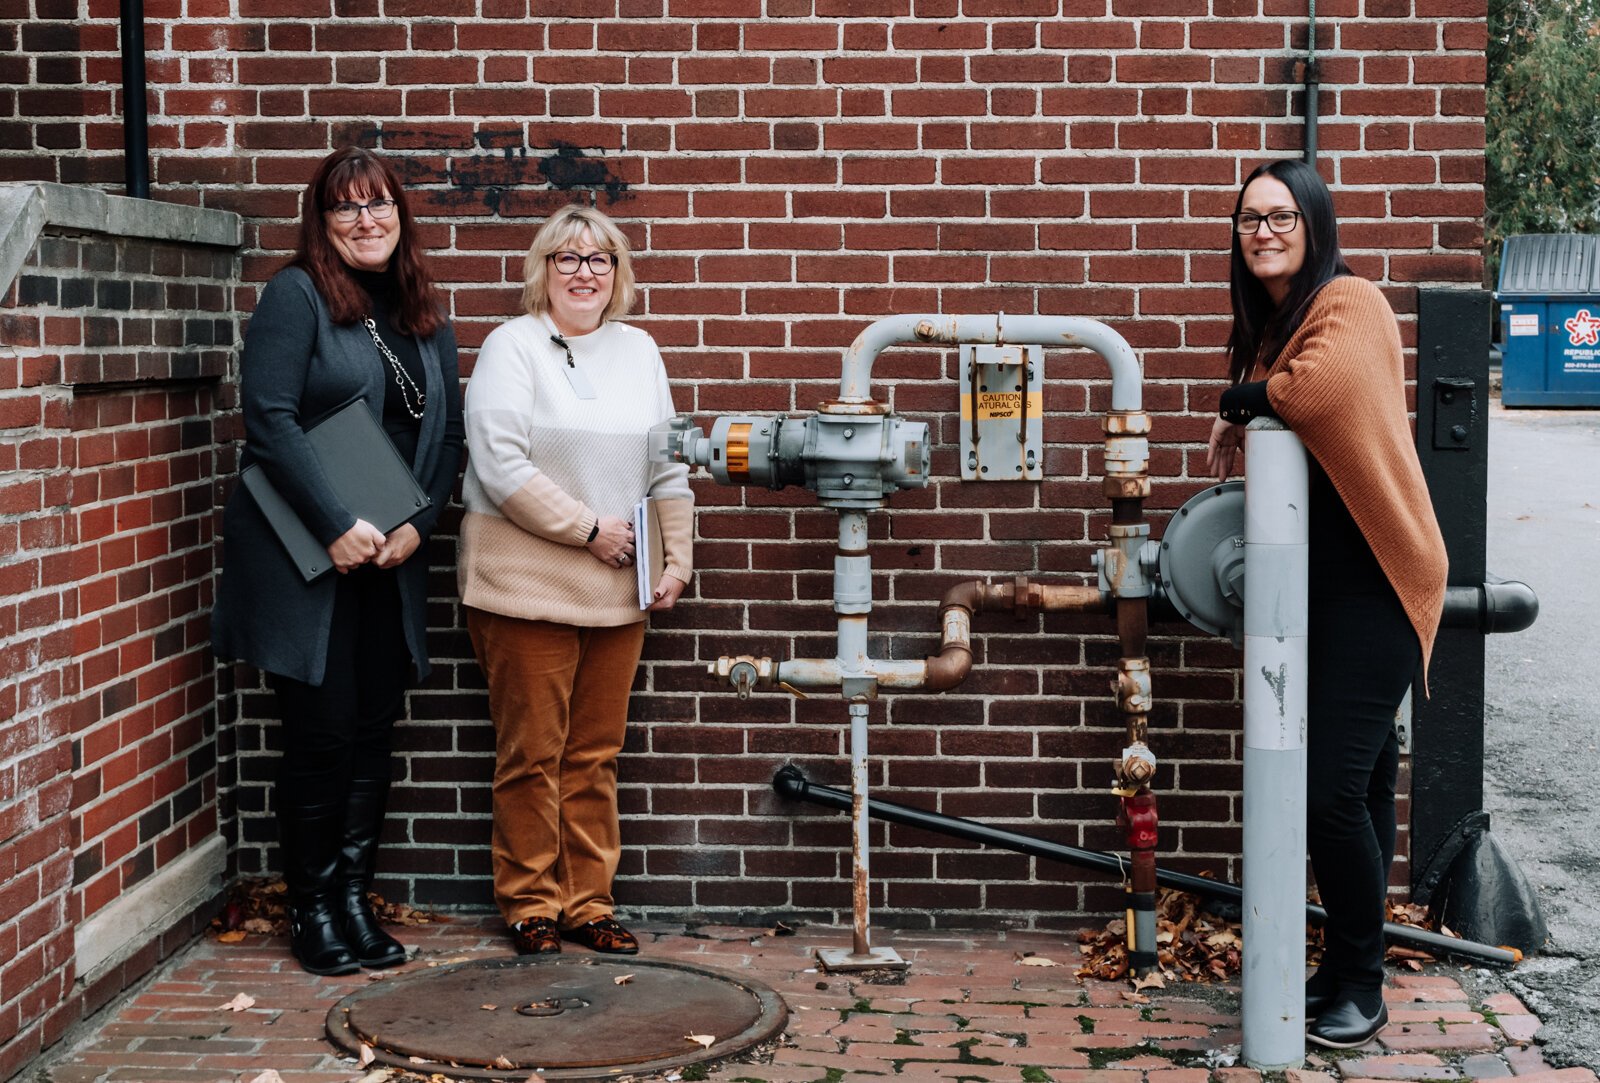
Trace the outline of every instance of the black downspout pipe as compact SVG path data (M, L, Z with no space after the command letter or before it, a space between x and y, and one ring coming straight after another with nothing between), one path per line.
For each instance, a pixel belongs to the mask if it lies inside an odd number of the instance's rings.
M1305 61L1304 98L1304 110L1305 114L1304 127L1304 159L1306 163L1315 166L1318 148L1318 99L1319 83L1318 62L1313 58ZM1314 24L1311 32L1315 34Z
M121 0L120 19L125 155L125 190L128 197L149 198L150 185L149 176L143 0Z
M1073 865L1126 876L1128 860L1112 854L1064 845L984 824L869 797L868 814L872 818ZM1453 956L1484 964L1511 966L1519 960L1519 953L1407 926L1385 922L1384 931L1387 939L1413 945L1438 955ZM846 812L852 809L851 793L811 783L798 768L787 764L774 774L773 787L780 796ZM1158 885L1235 903L1242 903L1242 889L1234 884L1158 868L1155 875ZM1307 904L1307 919L1318 926L1326 921L1326 911L1319 906Z
M1304 63L1304 162L1315 167L1317 157L1318 129L1318 118L1319 66L1316 54L1317 46L1316 0L1308 0L1308 26L1307 57Z

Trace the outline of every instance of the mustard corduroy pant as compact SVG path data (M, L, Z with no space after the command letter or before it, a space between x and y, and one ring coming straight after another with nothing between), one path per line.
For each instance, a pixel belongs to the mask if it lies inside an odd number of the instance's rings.
M570 928L613 913L612 882L620 857L615 761L624 741L630 690L642 649L645 623L593 628L510 617L469 608L467 625L476 656L487 679L497 753L493 784L492 862L496 903L509 924L541 916Z

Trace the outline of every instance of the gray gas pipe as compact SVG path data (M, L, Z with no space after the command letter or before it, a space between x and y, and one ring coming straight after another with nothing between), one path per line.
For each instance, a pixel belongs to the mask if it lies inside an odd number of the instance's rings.
M1014 585L964 584L942 606L943 645L940 654L918 661L875 659L869 655L867 638L871 593L866 511L884 505L893 492L927 486L930 455L927 424L899 419L870 397L871 370L878 353L892 344L1004 344L1086 348L1102 356L1112 371L1111 408L1105 416L1105 490L1114 510L1109 543L1099 554L1100 588L1046 587L1052 601L1080 608L1115 608L1123 653L1114 687L1127 724L1128 745L1114 771L1132 846L1130 952L1140 970L1155 965L1155 800L1148 786L1156 766L1145 740L1150 691L1145 644L1152 565L1140 559L1150 535L1142 504L1148 493L1148 416L1141 410L1142 376L1132 350L1118 333L1097 321L1075 317L906 315L877 320L860 334L844 356L839 397L805 417L732 416L716 419L708 436L682 416L656 428L651 443L654 458L705 467L719 483L779 488L802 484L840 514L833 592L838 631L835 657L780 659L725 655L708 667L711 674L728 680L743 697L758 689L840 689L851 718L854 937L852 949L820 952L823 964L834 971L905 965L893 949L871 947L868 911L867 705L881 690L944 690L960 682L970 665L970 619L983 602L1018 601Z
M707 668L746 697L756 690L840 689L851 718L855 938L852 951L822 952L824 964L836 970L904 965L893 949L872 949L867 912L867 705L881 689L943 691L958 685L971 667L970 628L975 612L1065 610L1115 614L1122 653L1113 687L1129 738L1113 772L1130 850L1128 948L1136 972L1156 966L1154 910L1156 815L1150 784L1157 764L1145 740L1152 688L1144 641L1150 613L1179 615L1204 630L1245 642L1244 485L1236 481L1203 489L1173 516L1160 543L1151 542L1142 504L1148 493L1148 417L1141 409L1141 378L1133 351L1115 331L1093 320L1067 317L911 316L885 317L863 330L845 355L839 396L808 417L736 416L718 418L706 436L684 416L658 427L651 442L655 458L703 466L721 483L779 488L801 484L841 513L833 587L839 635L835 657L779 659L742 655L721 657ZM1090 348L1108 362L1112 376L1111 408L1105 416L1105 491L1113 510L1108 542L1094 557L1099 574L1095 585L1043 583L1027 579L963 582L948 590L941 605L941 651L923 660L873 659L866 648L871 599L866 513L899 490L926 487L930 462L927 425L897 418L869 397L872 363L883 348L900 343L1035 345ZM1514 633L1536 618L1538 601L1524 584L1497 581L1478 587L1451 587L1445 599L1443 626Z

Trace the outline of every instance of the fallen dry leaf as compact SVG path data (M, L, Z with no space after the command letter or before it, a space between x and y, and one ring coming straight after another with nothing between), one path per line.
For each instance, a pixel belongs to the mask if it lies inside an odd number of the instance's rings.
M359 1048L358 1061L358 1066L365 1068L375 1060L375 1054L371 1047L365 1043L361 1043Z
M228 1002L219 1006L218 1010L227 1010L235 1012L240 1012L248 1009L256 1003L255 998L241 992Z
M1134 976L1133 981L1133 989L1135 993L1145 989L1163 989L1167 986L1161 973L1154 971L1143 977Z
M1243 932L1238 922L1224 919L1205 909L1206 901L1198 895L1162 889L1157 898L1157 937L1158 959L1163 980L1168 983L1226 981L1236 978L1241 965ZM1098 930L1082 930L1078 935L1080 958L1076 974L1079 979L1120 980L1129 975L1124 920L1117 917ZM1421 905L1389 902L1387 920L1406 926L1438 929L1430 914ZM1432 955L1418 949L1392 943L1385 954L1389 962L1413 970L1416 964L1434 961ZM1308 967L1319 964L1322 951L1321 930L1307 926L1306 953Z
M716 1039L713 1035L701 1034L691 1034L683 1036L687 1040L698 1044L705 1048L709 1048L713 1044Z
M267 1069L249 1081L249 1083L283 1083L282 1077L274 1069Z
M230 944L239 943L243 941L247 938L247 933L242 929L233 930L221 933L217 937L218 942Z
M510 1060L503 1055L499 1055L491 1062L491 1066L498 1069L507 1070L512 1069L516 1067Z
M773 928L769 931L768 935L778 937L795 935L796 930L792 927L781 921L775 921Z
M486 1011L493 1011L497 1010L497 1005L488 1003L480 1005L480 1009Z
M359 1079L356 1083L388 1083L393 1078L392 1073L389 1069L385 1068L374 1071Z
M1035 955L1030 955L1018 958L1019 964L1024 966L1043 967L1053 967L1058 965L1055 961L1047 957Z
M613 978L614 984L619 986L631 983L636 975L631 974L619 975Z
M276 930L275 924L271 921L259 918L252 918L244 920L238 927L247 932L263 935L273 935Z
M410 1063L417 1064L425 1064L429 1062L421 1057L415 1056L411 1056L408 1058Z
M1149 997L1140 993L1123 991L1120 994L1121 999L1129 1003L1144 1004L1152 1003Z

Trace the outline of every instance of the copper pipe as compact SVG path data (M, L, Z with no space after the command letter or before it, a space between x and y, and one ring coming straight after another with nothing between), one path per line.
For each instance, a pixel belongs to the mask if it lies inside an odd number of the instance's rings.
M966 581L951 587L941 599L941 648L939 653L926 658L927 679L924 687L931 691L946 691L959 685L970 672L972 661L970 633L972 615L978 612L1012 610L1019 618L1032 611L1071 611L1106 612L1108 603L1097 587L1078 584L1056 584L1032 582L1024 575L1010 582Z

